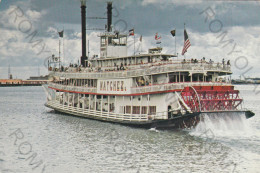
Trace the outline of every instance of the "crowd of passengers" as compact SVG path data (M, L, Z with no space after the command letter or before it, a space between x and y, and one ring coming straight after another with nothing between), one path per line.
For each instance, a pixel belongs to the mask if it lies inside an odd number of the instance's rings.
M49 67L49 71L54 71L67 72L69 69L69 67L72 68L75 68L76 70L76 72L81 72L83 66L81 65L69 63L71 64L67 67L61 66L59 70L59 68L55 68ZM215 62L211 59L207 62L204 56L201 60L193 59L193 58L190 60L183 59L182 64L191 63L195 63L193 64L200 63L206 63L211 65ZM120 66L115 63L114 64L113 68L103 70L106 71L121 71L128 70L128 66L130 66L131 64L130 62L129 64L125 63L126 64L121 63ZM227 66L225 65L230 66L230 60L229 59L226 63L224 58L223 57L222 62L223 67ZM93 72L94 70L91 64L88 64L88 68L89 68L88 72ZM96 72L100 72L102 71L101 67L98 67L94 69ZM141 59L140 63L139 63L135 65L140 65L144 64L142 60ZM217 67L220 67L220 63L217 63ZM161 65L160 63L156 65Z
M183 59L182 63L200 63L198 62L203 63L213 64L214 62L214 60L213 62L211 58L208 63L205 58L204 56L200 61L196 59L193 59L193 58L189 61L185 61L187 60ZM222 64L223 66L226 65L230 66L231 64L230 65L230 60L226 61L228 62L226 64L224 57L222 60ZM220 65L218 62L217 65Z

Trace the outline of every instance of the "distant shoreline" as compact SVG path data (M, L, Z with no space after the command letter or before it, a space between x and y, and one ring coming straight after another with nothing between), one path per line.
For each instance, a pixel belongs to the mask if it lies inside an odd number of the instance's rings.
M260 83L231 83L234 85L260 85Z
M27 86L41 86L44 84L0 84L0 87L14 87Z

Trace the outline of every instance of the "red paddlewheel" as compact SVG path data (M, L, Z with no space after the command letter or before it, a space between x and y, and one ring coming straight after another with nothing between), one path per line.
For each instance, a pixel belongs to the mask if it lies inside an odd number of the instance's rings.
M187 105L188 106L190 107L192 112L200 112L200 103L199 98L197 94L195 89L192 87L186 87L182 90L181 95L184 101Z
M193 112L199 112L220 111L228 111L237 110L239 105L241 105L242 101L239 96L239 92L238 90L234 90L234 86L195 86L193 87L185 87L181 93L181 95L185 103L190 107Z
M179 124L179 128L181 129L185 129L192 128L196 127L198 123L199 123L201 118L197 116L194 117L183 121Z

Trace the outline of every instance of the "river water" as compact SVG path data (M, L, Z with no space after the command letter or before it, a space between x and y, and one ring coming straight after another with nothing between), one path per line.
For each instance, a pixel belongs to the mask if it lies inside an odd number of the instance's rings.
M244 98L245 106L255 112L256 116L248 120L241 115L237 115L237 118L229 119L219 119L216 123L212 118L205 115L205 120L198 125L196 129L179 131L164 131L153 129L145 129L133 128L115 124L107 123L75 117L55 113L50 109L45 107L46 98L42 87L20 87L0 88L0 173L26 173L30 172L63 173L110 172L116 173L123 172L135 173L140 172L179 172L183 173L198 172L248 172L253 173L260 172L260 98L258 93L254 91L255 85L240 85L235 87L241 90L241 96Z

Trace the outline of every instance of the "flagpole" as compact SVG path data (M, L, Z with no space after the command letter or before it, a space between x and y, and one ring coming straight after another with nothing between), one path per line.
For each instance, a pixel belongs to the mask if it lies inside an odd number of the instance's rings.
M142 53L142 40L141 40L141 53ZM142 36L141 36L142 37ZM143 39L143 38L142 38Z
M185 26L185 22L184 24L184 33L186 28ZM184 52L184 55L183 55L186 60L185 54ZM185 43L185 38L184 40L184 45Z
M134 56L135 54L135 34L134 36Z
M59 58L60 56L60 36L59 38Z
M136 63L136 58L135 45L135 31L133 27L134 33L134 52L135 62L136 65L137 61Z
M176 51L176 27L175 30L175 56L177 54Z
M134 56L135 54L135 32L134 34Z
M64 35L63 35L63 63L65 62L65 47L64 47ZM64 27L63 27L63 32L64 32ZM64 34L64 33L63 33ZM64 65L64 64L63 64Z
M59 69L60 67L60 63L61 59L60 54L61 54L60 49L61 41L59 36Z
M88 58L90 54L89 47L89 38L88 40Z

